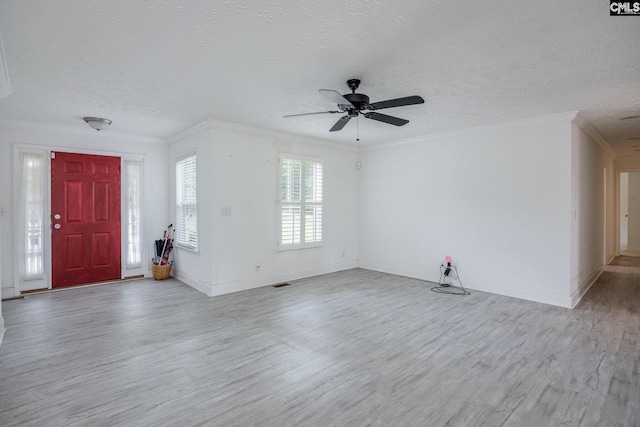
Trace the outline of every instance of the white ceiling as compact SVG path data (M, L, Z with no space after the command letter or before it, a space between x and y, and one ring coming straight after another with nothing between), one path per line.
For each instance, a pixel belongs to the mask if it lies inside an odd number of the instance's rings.
M347 94L346 79L361 78L360 92L369 95L372 102L416 94L425 98L426 104L388 109L383 112L411 120L406 126L398 127L361 118L359 124L361 143L375 143L565 112L581 110L611 145L623 152L640 143L640 119L620 121L621 117L640 114L640 16L610 17L607 3L601 0L449 2L428 0L274 0L270 1L144 0L0 0L0 24L13 94L0 101L0 120L16 120L84 128L83 115L111 118L114 124L106 131L165 138L207 118L355 144L356 124L353 120L341 132L327 132L339 116L335 114L282 118L286 114L331 110L336 106L317 89L334 89Z

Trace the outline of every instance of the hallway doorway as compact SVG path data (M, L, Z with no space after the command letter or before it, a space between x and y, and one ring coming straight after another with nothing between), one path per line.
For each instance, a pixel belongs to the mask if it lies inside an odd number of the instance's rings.
M619 196L620 204L619 208L620 254L626 257L640 257L640 172L620 172Z

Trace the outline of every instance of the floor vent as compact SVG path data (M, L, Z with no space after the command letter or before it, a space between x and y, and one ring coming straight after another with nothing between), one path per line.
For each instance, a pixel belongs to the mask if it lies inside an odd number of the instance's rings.
M291 284L287 283L282 283L280 284L274 285L271 287L278 288L286 286L288 286Z

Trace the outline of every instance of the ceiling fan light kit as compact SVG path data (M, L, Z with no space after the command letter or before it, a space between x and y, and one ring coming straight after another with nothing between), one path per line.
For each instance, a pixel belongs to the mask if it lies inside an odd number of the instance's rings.
M334 90L324 89L320 89L319 91L337 104L338 110L287 115L283 117L289 117L318 114L325 114L346 113L346 115L340 118L329 131L332 132L341 130L352 118L356 118L362 115L366 118L397 126L402 126L410 122L404 119L375 112L376 110L424 103L424 99L416 95L370 103L370 97L356 92L361 82L359 79L351 79L346 82L352 92L343 95Z

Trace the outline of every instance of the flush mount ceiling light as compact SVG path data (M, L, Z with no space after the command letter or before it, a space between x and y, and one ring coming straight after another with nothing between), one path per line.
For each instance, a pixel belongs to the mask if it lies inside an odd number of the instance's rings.
M111 120L103 118L91 117L83 117L84 121L90 126L98 131L102 130L108 127L112 122Z

